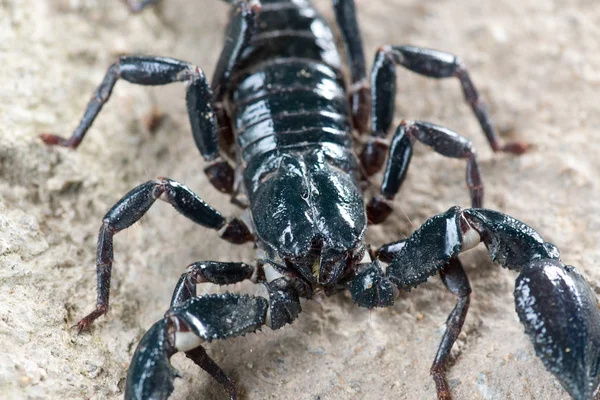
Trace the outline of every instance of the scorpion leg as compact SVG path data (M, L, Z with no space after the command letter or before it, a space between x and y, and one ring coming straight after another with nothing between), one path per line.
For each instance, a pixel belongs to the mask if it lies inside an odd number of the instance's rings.
M188 358L214 378L219 382L229 394L230 400L234 400L237 399L238 391L234 383L207 353L205 349L201 346L185 352L187 358Z
M446 288L458 297L456 305L448 317L446 323L446 329L430 371L436 384L438 399L450 399L450 394L445 377L445 371L446 363L453 345L461 332L469 307L471 289L468 278L459 259L457 258L451 258L449 262L440 272L440 276Z
M371 95L366 77L366 65L361 35L357 20L354 0L333 0L335 16L343 38L350 66L351 77L350 100L354 126L360 133L364 133L368 131L368 124Z
M217 211L211 207L184 185L167 178L159 178L140 185L129 192L111 208L105 216L99 233L96 265L97 263L97 302L96 309L77 324L79 332L88 328L91 323L107 311L109 302L109 294L113 255L113 235L131 226L141 218L158 198L169 203L178 211L191 220L199 224L219 231L221 238L236 244L243 243L253 238L249 230L243 222L235 218L228 221Z
M285 277L274 269L274 264L267 262L262 266L265 280L259 287L263 291L257 296L244 296L229 293L196 297L195 284L205 282L221 284L231 283L255 277L257 269L242 263L222 263L211 261L203 261L192 264L179 280L172 298L171 307L167 312L165 318L154 325L141 340L132 359L127 378L125 399L167 399L172 392L174 379L179 376L169 362L170 357L177 352L181 351L220 383L228 393L231 400L237 398L237 389L234 383L216 363L209 357L202 345L213 340L245 335L255 331L266 325L273 329L277 329L295 320L301 310L296 282L292 279Z
M240 60L241 54L247 47L256 26L256 17L261 8L259 1L225 0L226 3L236 5L237 11L233 16L223 50L220 56L210 88L207 83L203 73L198 67L172 59L153 57L126 57L133 60L127 64L122 58L110 68L103 82L90 102L81 123L71 138L66 139L50 134L41 134L42 139L48 144L56 144L73 148L77 147L110 94L117 78L121 77L133 83L148 85L156 85L182 81L188 82L187 106L194 138L205 160L212 162L204 171L215 188L224 193L232 194L234 190L234 170L228 163L219 157L219 143L223 149L230 149L233 142L233 133L231 129L231 122L223 104L229 80ZM139 12L146 7L157 4L160 0L124 0L132 12Z
M187 106L193 135L203 157L210 162L219 156L216 133L216 124L213 114L212 91L208 85L205 75L200 68L186 62L170 58L150 56L121 56L109 68L101 84L96 90L85 111L81 121L72 136L68 139L53 134L42 134L41 138L48 144L74 148L78 147L88 130L106 102L107 102L118 79L123 79L134 84L147 85L163 85L178 82L187 82Z
M222 192L231 193L233 183L233 170L226 161L221 159L219 152L216 121L213 104L213 93L207 82L205 75L200 68L186 62L170 58L150 56L122 56L113 64L109 68L102 82L89 102L80 123L71 137L67 139L57 135L45 133L39 136L46 144L77 148L95 119L110 96L114 86L120 78L132 83L143 85L162 85L178 82L186 82L187 86L186 103L194 140L202 156L211 163L205 170L212 184Z
M174 291L171 302L171 306L178 305L196 296L196 285L203 283L211 283L221 285L227 285L241 282L248 279L256 283L258 271L256 267L251 266L241 262L198 261L190 264L180 278Z
M484 209L461 209L455 206L445 213L430 218L401 245L395 242L398 249L386 272L386 277L400 289L407 289L418 286L437 272L442 272L442 278L449 289L460 298L448 321L448 326L432 368L438 391L438 398L449 398L443 382L443 370L447 354L462 325L468 304L468 281L463 270L451 262L461 252L471 249L482 240L487 246L491 260L505 267L519 272L514 293L516 309L538 355L548 370L552 372L572 398L579 400L590 400L597 392L600 385L600 312L595 294L578 271L573 266L565 266L560 260L557 248L543 239L536 231L518 220L498 212Z
M228 88L228 84L232 75L239 63L243 52L247 49L252 36L255 32L257 24L257 17L261 10L260 2L252 2L240 1L231 3L237 3L237 9L226 33L225 45L220 55L212 80L211 87L215 94L215 102L220 104L223 100Z
M414 141L417 140L429 146L438 153L446 157L466 159L467 163L466 170L466 181L470 194L472 207L481 207L483 203L484 188L475 152L470 141L450 130L439 126L424 122L402 121L393 138L390 150L381 188L381 193L384 198L374 197L366 208L370 223L380 223L387 217L392 210L386 201L394 198L405 178L412 155Z
M396 89L396 74L395 67L399 65L419 74L433 78L442 78L455 77L459 79L465 99L472 109L494 152L507 152L515 154L521 154L527 150L528 144L521 142L517 142L502 144L493 126L484 103L480 98L465 66L459 59L450 53L410 46L382 46L376 54L371 74L372 110L371 130L373 136L365 146L361 155L361 159L368 175L372 175L380 169L384 161L386 145L382 140L389 130L394 117Z
M214 95L214 109L219 129L218 135L222 149L228 153L230 157L235 158L234 136L230 117L227 112L225 104L230 78L239 64L242 54L248 47L250 40L256 29L257 16L261 9L260 2L234 1L225 1L237 5L227 30L225 43L218 60L211 84ZM234 170L227 167L226 172L230 183L228 194L234 194L233 199L237 197L238 188L233 188L234 178ZM211 177L211 172L216 176L225 173L223 166L217 165L214 171L206 172Z

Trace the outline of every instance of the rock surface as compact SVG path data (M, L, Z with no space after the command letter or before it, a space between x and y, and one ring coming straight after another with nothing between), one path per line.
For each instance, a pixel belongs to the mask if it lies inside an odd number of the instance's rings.
M185 110L183 85L149 88L118 82L112 97L78 151L45 147L37 137L42 131L69 135L109 64L121 53L140 53L170 56L195 62L210 74L219 55L228 6L215 0L168 0L160 7L132 17L119 0L2 0L0 4L0 254L0 395L3 399L121 399L128 363L142 334L165 312L177 277L190 262L203 259L253 261L252 246L234 246L220 241L212 231L193 225L164 204L157 205L134 227L116 236L110 311L86 334L78 335L70 328L95 305L95 240L102 216L128 189L157 176L168 176L184 182L227 215L240 212L205 182L202 162L192 142ZM380 44L411 44L452 51L465 61L504 140L525 140L533 145L532 151L520 157L492 153L462 96L457 81L432 81L402 70L399 74L397 118L421 119L444 125L469 137L477 148L487 191L486 206L510 214L529 224L561 249L564 262L578 266L598 294L600 290L600 187L600 93L600 10L593 1L487 0L477 1L357 0L369 63ZM368 311L355 307L346 295L305 303L305 312L293 326L209 345L209 353L239 384L248 399L434 399L435 388L428 371L454 300L436 277L421 287L399 298L394 308ZM455 399L567 399L566 394L537 358L514 312L513 292L515 274L490 263L482 246L462 256L475 293L465 327L453 352L457 357L448 374ZM370 229L368 238L375 246L407 235L428 217L455 204L468 207L463 161L443 159L419 145L407 180L395 204L397 211L384 225ZM173 399L223 399L221 387L179 354L172 360L184 377L177 381ZM144 120L156 107L165 117L154 133L148 131ZM317 5L331 21L330 1L320 0ZM223 291L215 287L202 287L200 291Z

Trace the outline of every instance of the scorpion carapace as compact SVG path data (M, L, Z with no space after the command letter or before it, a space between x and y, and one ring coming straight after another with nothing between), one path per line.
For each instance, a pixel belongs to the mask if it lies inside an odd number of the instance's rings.
M249 210L250 219L225 218L184 185L165 177L146 182L125 195L105 216L99 234L97 259L98 295L96 309L77 324L81 332L108 309L114 235L138 221L158 198L165 201L196 223L217 230L222 238L233 243L255 242L260 252L255 266L239 262L198 261L190 265L177 284L167 313L143 336L130 365L125 392L125 399L166 399L173 391L173 379L178 376L168 359L180 351L220 382L233 400L239 390L203 349L204 342L247 334L267 326L275 330L296 320L301 310L300 299L310 299L315 288L323 288L328 295L345 288L359 306L368 308L392 306L395 292L412 288L439 273L446 288L458 298L431 369L439 399L451 398L445 375L445 364L466 318L472 288L457 255L484 241L492 260L519 272L515 292L516 310L540 358L575 400L591 399L598 389L600 372L600 313L594 293L575 268L561 263L558 250L530 227L506 215L483 208L483 186L472 142L452 131L427 122L401 121L389 145L385 139L393 121L397 65L432 78L456 77L493 150L520 154L528 148L524 143L501 144L464 65L452 54L409 46L381 46L377 51L369 81L353 0L333 0L334 10L349 60L351 85L347 91L332 31L307 0L230 1L234 4L225 44L210 86L200 67L167 57L122 56L112 65L90 101L80 123L70 139L43 133L45 143L77 148L119 78L146 86L182 82L187 84L186 99L193 137L207 165L205 171L212 185ZM464 210L456 207L429 219L407 239L389 243L373 254L363 240L367 223L381 223L392 210L391 204L407 173L415 139L442 155L466 161L466 180L473 208ZM231 293L196 296L196 285L207 282L225 285L247 280L256 283L259 292L255 297ZM367 178L385 165L380 194L365 203L362 190ZM353 151L357 141L352 130L369 134L358 157ZM128 1L133 11L139 11L156 0Z
M348 173L333 166L325 152L315 149L301 151L293 151L287 155L278 157L281 164L266 178L254 190L250 189L250 209L254 219L257 237L261 242L270 260L278 260L278 264L291 264L307 281L329 286L338 281L343 272L347 272L351 266L362 258L364 251L362 240L367 223L361 193L356 181Z

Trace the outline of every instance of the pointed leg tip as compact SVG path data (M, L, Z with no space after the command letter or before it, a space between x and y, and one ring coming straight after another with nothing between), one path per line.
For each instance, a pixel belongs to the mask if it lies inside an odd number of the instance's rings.
M442 371L432 369L430 372L436 384L437 400L452 400L449 389Z
M40 138L46 145L55 146L67 147L72 149L76 149L79 143L76 143L70 140L54 134L48 133L41 133L39 136Z
M516 155L520 155L525 153L531 150L532 146L530 144L523 142L511 142L513 143L508 143L504 145L500 148L500 151L513 154Z
M87 321L85 317L84 319L80 320L77 324L71 326L70 329L76 329L77 331L77 335L81 335L84 332L89 331L91 325L91 321Z
M61 140L65 140L61 137L50 133L40 133L39 136L40 138L45 144L50 145L57 145Z
M83 318L76 324L71 327L71 329L77 329L77 333L79 336L82 332L89 331L92 324L96 319L105 314L107 310L107 306L98 306L95 310Z
M449 393L447 392L437 393L438 400L451 400L451 397Z

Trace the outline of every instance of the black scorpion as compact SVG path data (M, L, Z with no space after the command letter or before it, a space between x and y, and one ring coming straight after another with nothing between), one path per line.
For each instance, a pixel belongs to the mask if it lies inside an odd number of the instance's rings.
M300 298L309 299L317 287L329 294L348 289L357 305L368 308L392 306L395 291L413 288L437 273L457 299L431 369L439 399L450 398L444 370L451 349L463 325L469 305L470 284L457 255L484 241L493 261L519 272L514 293L517 312L540 358L574 399L592 399L599 386L600 311L594 294L578 270L561 262L557 248L528 226L500 212L482 209L483 187L471 142L450 130L426 122L402 121L388 146L384 139L393 122L396 65L433 78L458 77L464 92L493 150L522 153L527 146L520 143L501 145L464 65L452 54L408 46L383 46L377 50L371 75L367 82L362 44L352 0L334 0L334 9L350 63L351 84L348 96L340 70L341 64L331 30L307 0L265 0L258 2L235 1L226 41L211 86L200 68L175 59L143 56L122 56L109 69L71 139L43 133L45 143L77 148L119 78L142 85L161 85L176 82L187 83L187 106L194 140L208 165L205 170L211 183L222 192L232 194L232 201L249 208L251 218L245 222L238 218L227 219L182 184L167 178L154 179L131 190L106 214L99 234L97 260L98 294L96 309L77 324L81 332L107 311L113 254L113 235L136 222L160 198L197 223L219 231L220 237L233 243L254 241L259 250L257 266L236 262L203 261L192 263L178 281L169 310L143 337L133 357L127 379L125 399L163 399L170 396L176 374L168 359L180 350L223 385L232 400L238 397L236 386L203 350L203 343L253 332L266 325L275 330L296 320L301 310ZM380 223L392 211L390 204L405 178L415 139L445 156L467 160L467 178L473 209L453 208L428 220L407 239L387 244L373 254L363 241L367 222ZM262 295L249 296L230 293L196 296L196 284L208 282L224 285L250 279L264 289ZM380 195L364 204L362 181L382 168L388 154ZM353 128L360 133L371 133L358 159L353 152ZM146 0L129 6L137 12L156 0ZM227 162L234 159L237 173Z

